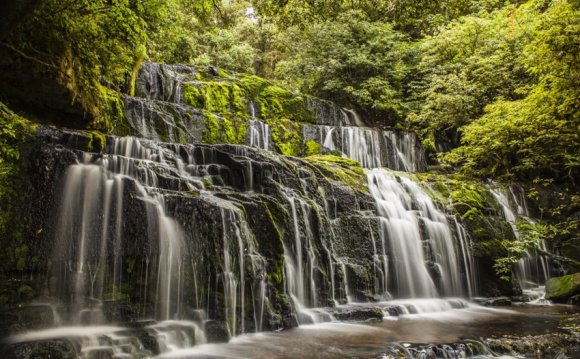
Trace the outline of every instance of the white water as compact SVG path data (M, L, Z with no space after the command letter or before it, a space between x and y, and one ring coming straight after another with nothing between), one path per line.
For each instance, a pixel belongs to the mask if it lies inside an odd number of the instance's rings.
M271 130L269 126L265 123L257 119L256 114L255 106L253 102L250 102L249 107L250 114L252 119L248 121L248 125L246 135L246 143L248 146L255 147L267 150L272 150Z
M537 254L535 250L531 249L526 249L524 258L522 258L515 264L515 275L522 289L531 289L541 287L549 277L549 265L548 260L545 256ZM501 207L504 218L511 225L516 240L520 238L520 234L517 227L518 220L523 220L532 223L526 203L525 196L521 190L516 194L516 190L510 186L507 191L502 189L495 184L490 190L496 201ZM540 249L547 253L546 241L542 238L538 244Z
M437 208L428 195L417 185L406 177L397 178L383 169L367 170L368 186L376 204L381 223L381 244L384 252L388 247L390 251L389 257L393 271L389 272L388 285L394 289L398 298L426 298L439 296L460 296L473 292L473 283L469 280L463 281L460 273L465 273L467 278L471 278L470 260L459 261L460 256L469 257L464 242L462 250L458 250L447 216ZM428 262L425 248L428 248L432 266L431 271L427 268ZM439 284L435 284L438 276Z
M383 131L372 128L365 127L343 126L338 127L332 126L320 125L310 127L318 131L316 139L323 147L331 151L338 151L345 157L359 161L362 167L369 168L388 167L395 170L414 172L421 170L422 153L420 153L416 136L412 133L402 132Z

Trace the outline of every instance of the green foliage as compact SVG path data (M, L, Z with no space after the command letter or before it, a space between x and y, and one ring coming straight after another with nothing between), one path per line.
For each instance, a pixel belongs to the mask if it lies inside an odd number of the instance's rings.
M553 3L541 17L538 24L527 37L531 39L524 48L521 65L525 66L527 73L535 79L532 84L518 87L516 91L526 97L514 100L500 99L486 108L483 116L462 129L462 146L446 156L445 160L454 165L462 165L465 171L481 176L490 176L521 179L550 178L573 181L578 172L580 145L580 120L578 116L578 94L580 79L578 68L578 45L580 16L573 4L566 1L558 1Z
M541 240L550 238L552 236L554 229L551 225L530 222L526 220L519 220L517 223L517 228L519 235L516 241L508 240L502 240L500 243L505 251L505 255L494 260L494 269L501 279L508 281L510 280L513 267L520 259L527 256L528 251L538 249Z
M423 56L418 68L426 74L422 84L418 89L424 102L421 110L408 117L412 127L427 128L434 132L444 132L448 136L447 140L454 143L456 130L481 116L485 106L500 98L517 98L516 90L531 79L522 64L523 58L522 53L530 32L537 21L537 12L529 6L514 7L509 6L492 13L464 17L454 21L437 34L427 38L422 45Z
M389 23L368 21L360 12L347 12L334 20L315 24L309 28L296 46L296 53L287 60L279 63L277 69L278 75L284 79L288 85L296 85L304 91L323 98L330 98L343 106L363 108L394 118L401 115L403 110L402 97L402 80L407 70L403 60L405 50L403 44L404 37L393 29Z
M394 23L396 27L416 37L434 31L439 26L453 19L463 15L484 10L489 10L500 7L509 2L500 0L487 0L483 1L467 0L422 1L418 0L377 1L369 0L354 1L340 0L320 0L316 1L294 0L285 1L263 0L255 3L260 11L286 25L290 23L302 28L307 27L313 22L317 22L334 20L342 14L349 11L359 11L373 21L381 21Z
M4 104L0 101L0 240L2 250L0 254L2 265L11 268L15 268L19 271L24 271L31 259L28 255L28 247L19 242L19 220L23 214L16 211L21 198L22 184L21 171L22 165L23 147L32 139L31 133L36 129L30 122L14 113Z
M74 101L80 104L81 108L95 119L95 127L105 130L110 128L110 111L118 106L109 91L120 91L125 87L128 74L134 63L141 61L144 55L143 47L146 37L143 18L144 8L142 4L123 0L119 1L89 0L67 2L48 0L41 2L15 26L5 38L4 46L13 54L30 61L41 69L38 73L48 73L70 92Z
M254 72L253 66L257 56L257 49L250 44L251 36L256 25L250 17L246 16L246 10L249 4L244 1L221 2L209 0L196 1L182 0L172 0L163 2L157 0L145 8L151 8L146 19L149 25L150 49L150 57L156 61L172 63L186 63L201 66L213 65L234 71L247 72Z

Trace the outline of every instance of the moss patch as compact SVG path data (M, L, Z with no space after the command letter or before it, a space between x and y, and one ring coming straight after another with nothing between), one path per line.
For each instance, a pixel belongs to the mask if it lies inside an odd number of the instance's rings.
M205 117L203 135L203 142L210 144L225 143L240 144L244 144L245 142L247 127L247 122L242 118L235 115L223 116L219 116L208 112L204 112Z
M270 126L272 137L272 142L274 147L279 153L290 156L302 156L302 145L303 141L301 128L302 128L301 124L292 121L287 119L266 119L265 122Z
M106 145L106 138L104 134L98 131L91 131L88 133L89 141L88 146L88 150L94 152L102 152Z
M368 192L366 185L366 181L364 172L358 161L332 155L315 155L304 158L305 160L313 165L322 172L325 177L343 182L353 188L364 192Z
M308 140L305 144L306 150L305 152L306 156L311 156L320 154L321 146L320 144L313 140Z
M546 283L546 294L545 298L557 302L563 303L573 296L580 293L580 273L576 273L574 274L568 275L560 277L556 277L549 279Z

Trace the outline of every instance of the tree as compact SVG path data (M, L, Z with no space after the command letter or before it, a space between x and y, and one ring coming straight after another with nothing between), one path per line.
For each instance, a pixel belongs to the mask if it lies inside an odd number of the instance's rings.
M438 138L455 146L460 142L457 129L472 122L483 114L485 106L499 99L516 99L522 97L517 90L521 88L532 79L533 75L526 71L522 54L531 32L536 25L539 14L531 5L518 7L508 6L500 10L480 16L469 16L458 19L436 35L427 38L422 45L423 55L419 66L426 75L420 96L424 100L422 108L409 117L411 127L425 129L429 132L437 134Z
M499 100L488 106L483 116L461 129L463 134L462 145L444 157L449 164L462 165L463 170L482 176L488 176L530 180L538 178L551 178L561 182L577 182L580 162L580 130L579 101L580 79L578 64L578 50L580 43L580 16L576 5L572 2L555 0L541 17L538 25L530 35L530 40L524 48L523 55L523 62L528 72L534 79L534 83L519 88L518 92L526 96L521 99L515 100Z
M280 62L276 70L279 77L285 80L289 86L293 84L305 92L321 97L331 99L343 106L369 110L376 117L385 116L392 122L402 116L402 80L406 73L407 69L403 61L405 49L403 35L394 30L388 23L368 21L361 12L351 11L340 15L336 20L324 22L311 26L297 42L288 60Z

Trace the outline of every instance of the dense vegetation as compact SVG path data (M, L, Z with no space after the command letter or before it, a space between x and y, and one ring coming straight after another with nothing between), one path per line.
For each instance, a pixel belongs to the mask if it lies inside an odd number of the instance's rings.
M359 111L375 126L415 130L419 134L433 164L438 163L472 177L489 178L546 186L559 185L568 205L545 209L547 218L573 214L580 159L579 76L580 16L578 0L487 0L403 1L257 0L253 1L185 0L79 0L28 0L10 2L0 21L0 101L32 115L41 113L48 122L47 110L55 112L56 123L109 132L122 111L121 93L132 94L137 72L144 61L213 66L235 72L261 76L293 90L328 99ZM0 177L9 175L19 152L14 131L22 128L21 119L1 104ZM577 241L578 220L567 218L550 231Z
M283 82L288 87L359 109L379 125L414 129L421 133L424 143L433 151L455 149L440 159L473 175L514 180L552 179L562 182L576 182L578 172L578 83L579 12L577 2L534 0L522 3L504 1L374 2L244 1L222 2L213 0L131 1L30 1L13 6L5 16L10 25L1 35L2 64L25 63L32 70L57 81L93 127L107 131L119 105L118 94L131 91L136 72L143 60L216 66L233 71L251 73ZM13 88L3 88L5 100L27 97Z

